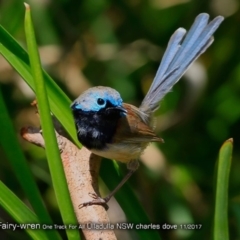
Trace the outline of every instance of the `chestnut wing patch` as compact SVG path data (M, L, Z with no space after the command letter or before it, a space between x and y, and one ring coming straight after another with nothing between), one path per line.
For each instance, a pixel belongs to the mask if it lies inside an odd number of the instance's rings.
M124 107L127 111L127 116L120 119L117 125L115 136L113 142L137 143L146 142L163 142L163 139L158 137L153 131L150 126L143 121L144 117L141 117L141 112L135 107L129 104L124 103Z

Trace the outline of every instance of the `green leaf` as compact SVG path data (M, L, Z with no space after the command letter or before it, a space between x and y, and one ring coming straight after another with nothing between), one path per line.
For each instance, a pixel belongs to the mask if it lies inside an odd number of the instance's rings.
M222 146L220 150L219 155L217 167L216 191L215 202L214 226L214 230L213 235L214 240L228 240L229 238L228 227L228 187L230 170L232 154L233 146L233 141L232 139L228 139Z
M53 113L64 127L77 146L81 146L77 138L76 133L75 127L73 119L72 114L69 107L71 102L69 98L64 93L60 88L44 70L43 75L47 91L49 98L50 107ZM32 76L29 60L28 54L0 24L0 52L4 57L12 66L27 83L35 92L34 80Z
M53 184L56 196L59 206L63 221L66 225L70 223L77 223L70 197L62 163L59 151L52 119L50 112L50 108L48 100L48 95L46 89L44 80L37 46L36 42L35 35L32 23L31 14L29 5L25 4L26 8L25 19L25 30L27 43L29 54L30 61L35 87L39 113L40 117L41 125L43 132L45 143L45 148L50 170ZM71 230L67 229L66 231L69 239L80 239L79 230Z
M39 222L38 218L24 203L20 201L16 195L12 192L0 181L0 205L16 220L19 224L17 225L23 228L27 226L24 224L31 224L33 228L37 227L41 227L36 229L31 229L30 225L29 227L25 229L26 231L33 239L38 240L57 239L55 238L48 238L47 235L47 231L42 230L41 224L39 224ZM19 230L19 228L16 229Z
M41 199L41 195L39 191L28 166L25 158L18 143L13 125L12 126L11 120L7 112L2 95L1 88L0 91L0 118L1 126L0 131L1 135L0 142L4 150L7 157L10 162L14 172L22 188L25 192L29 200L41 223L47 223L51 225L52 221ZM59 234L55 231L48 231L47 234L49 237L49 239L59 239Z

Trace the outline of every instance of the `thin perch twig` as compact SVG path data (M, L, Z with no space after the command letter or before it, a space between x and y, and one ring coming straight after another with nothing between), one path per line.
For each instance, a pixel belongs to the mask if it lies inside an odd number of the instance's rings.
M74 209L79 225L82 230L86 240L94 240L98 239L111 240L117 239L113 231L106 211L104 207L100 205L95 205L84 207L79 207L82 203L87 202L92 200L89 194L95 193L95 194L99 195L98 186L98 177L101 160L100 157L93 154L85 148L79 149L69 140L56 132L57 140L61 156L71 198ZM22 128L21 133L22 137L29 142L44 148L45 144L42 134L40 133L40 129L32 127ZM98 224L103 224L108 229L100 230L95 229L101 225Z

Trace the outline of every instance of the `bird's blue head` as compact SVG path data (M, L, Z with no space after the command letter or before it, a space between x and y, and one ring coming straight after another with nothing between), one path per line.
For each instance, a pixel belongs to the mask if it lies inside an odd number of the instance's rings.
M112 142L112 140L116 131L119 119L127 115L127 110L124 108L122 100L119 93L115 90L111 88L107 87L103 87L94 87L89 89L83 93L72 103L71 107L73 114L77 131L78 138L81 143L89 149L104 149L106 146L106 144Z
M122 104L123 102L121 97L119 93L115 90L109 87L105 87L99 86L97 87L93 87L89 89L84 92L72 103L71 107L73 111L77 111L80 110L84 112L100 112L104 111L107 113L116 112L116 111L120 112L121 116L125 116L127 112L123 107Z

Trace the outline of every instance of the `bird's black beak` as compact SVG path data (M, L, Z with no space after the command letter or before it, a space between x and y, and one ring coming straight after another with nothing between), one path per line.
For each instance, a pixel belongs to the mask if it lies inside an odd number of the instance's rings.
M71 109L74 110L75 110L76 102L73 102L70 106Z
M128 114L127 113L127 111L124 107L120 106L117 106L119 107L109 107L105 110L107 110L107 112L111 113L115 112L119 112L123 114L124 115Z

